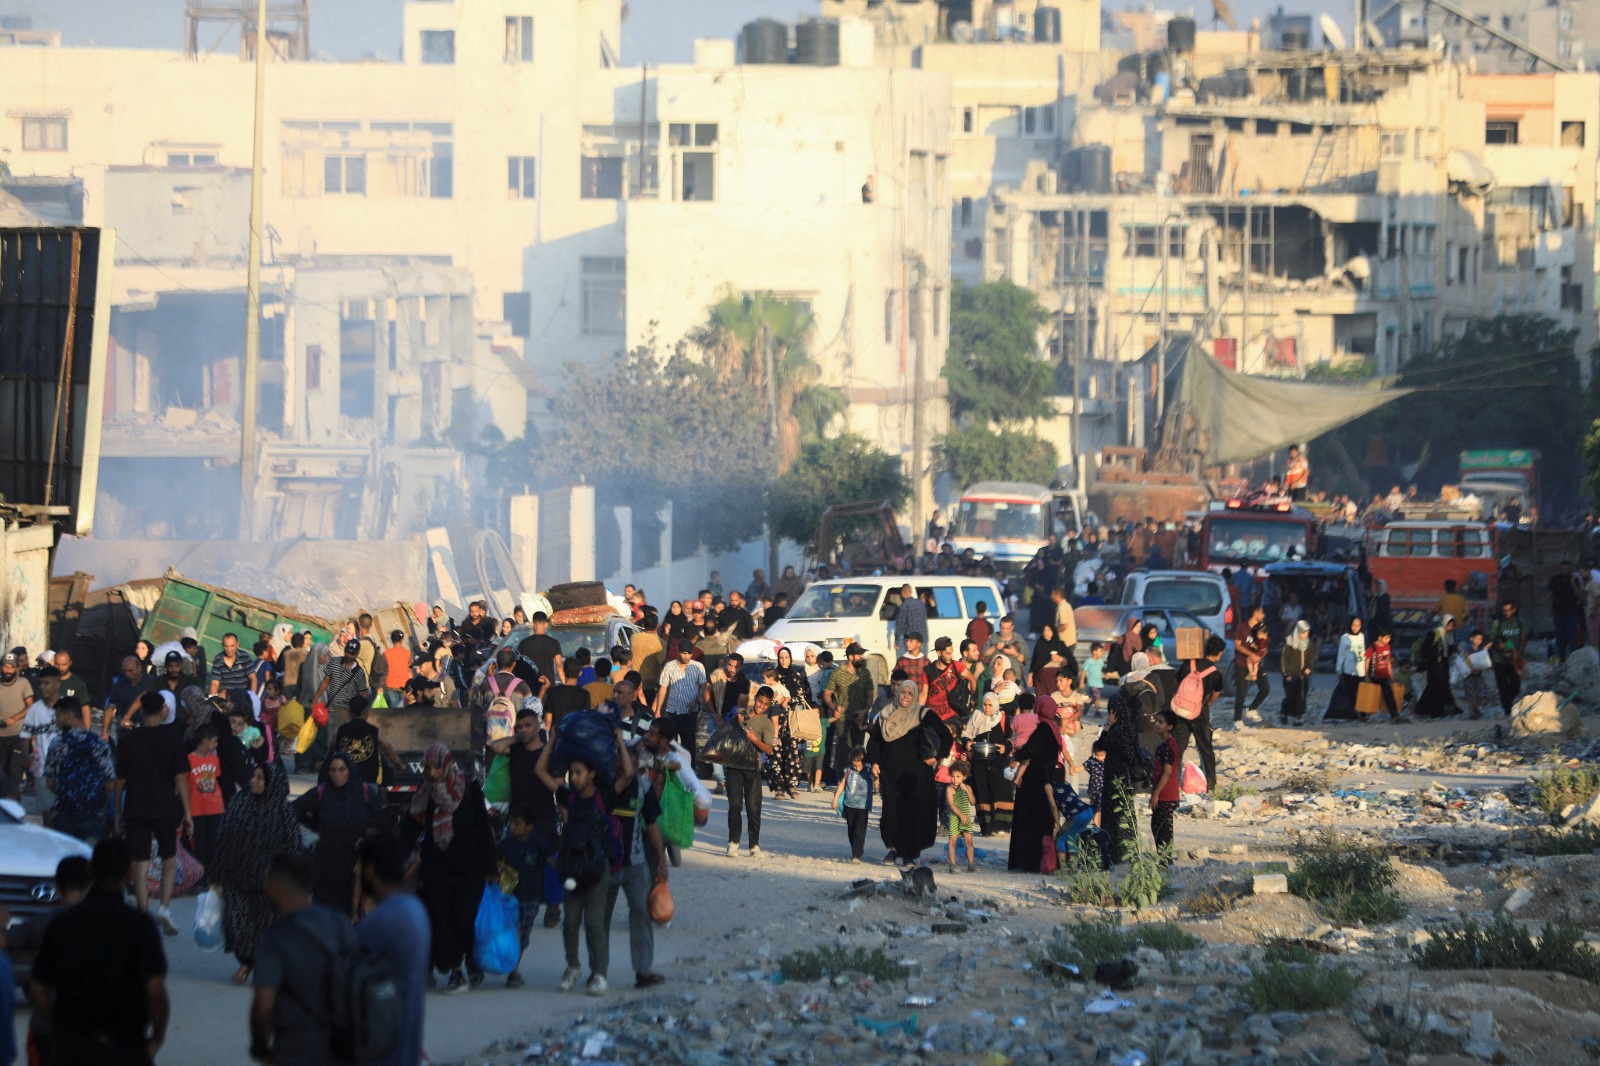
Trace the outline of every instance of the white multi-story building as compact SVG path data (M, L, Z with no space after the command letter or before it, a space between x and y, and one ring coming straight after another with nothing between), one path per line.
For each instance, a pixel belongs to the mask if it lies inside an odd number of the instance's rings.
M839 65L736 63L732 41L700 41L693 64L624 69L617 50L623 6L615 0L539 4L524 0L415 0L405 5L401 63L272 60L266 77L264 234L268 266L393 259L452 267L470 273L476 315L521 346L520 383L557 394L565 365L594 363L652 337L669 347L724 293L769 291L807 301L818 324L813 344L825 377L852 400L850 422L914 467L912 399L938 395L949 287L949 79L937 73L876 67L870 49L848 51ZM87 223L121 224L119 292L132 307L163 291L236 289L244 277L243 192L250 162L253 71L239 56L125 49L0 46L0 155L14 175L74 175L85 183ZM284 338L279 383L290 390L343 385L348 357L362 376L337 414L357 421L380 417L389 398L411 395L428 411L430 383L392 380L393 393L372 397L372 348L362 327L334 331L356 347ZM342 314L358 327L402 312L365 291ZM164 236L162 222L196 212L217 223L185 242ZM236 364L239 346L232 339L207 348ZM263 420L263 429L292 438L292 427ZM223 319L203 324L221 335L234 326ZM305 400L290 397L281 409L304 412Z

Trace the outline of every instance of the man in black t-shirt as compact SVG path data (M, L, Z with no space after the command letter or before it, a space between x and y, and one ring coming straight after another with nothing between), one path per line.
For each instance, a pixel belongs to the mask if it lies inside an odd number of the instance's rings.
M123 895L134 867L127 842L113 836L96 844L91 862L93 889L82 902L63 912L48 925L33 970L30 997L34 1010L53 1030L56 1063L146 1064L154 1060L164 1041L171 1009L165 982L167 964L158 931L147 914L126 905Z
M729 594L729 602L727 607L718 613L715 624L718 630L725 632L731 631L735 644L752 639L755 630L753 618L747 607L744 595L736 591Z
M348 707L349 720L340 726L335 735L331 751L344 751L356 767L364 781L375 785L379 783L384 756L397 768L401 762L394 749L382 739L378 728L367 720L368 700L359 696L352 699Z
M496 631L496 622L487 616L486 604L482 600L472 602L468 607L468 617L459 628L460 636L470 644L485 644L493 641Z
M144 727L125 734L118 744L116 760L115 835L124 836L135 859L135 894L141 914L148 906L147 876L152 842L161 860L175 859L179 832L192 833L188 783L190 766L183 748L183 733L175 727L161 725L166 712L165 702L157 692L146 692L139 698ZM165 935L176 936L178 931L169 914L175 884L176 862L163 860L159 909L155 919Z
M559 684L564 682L562 647L559 641L548 633L549 617L540 610L532 615L529 622L533 632L517 645L517 653L532 662L549 684Z
M1177 673L1177 681L1180 686L1191 670L1209 671L1202 679L1204 693L1202 709L1196 719L1188 720L1180 716L1172 734L1178 745L1181 759L1192 737L1199 755L1208 784L1208 792L1214 792L1217 784L1216 760L1213 748L1213 732L1210 709L1225 687L1219 662L1226 648L1223 638L1212 634L1205 644L1206 661L1202 663L1184 663Z

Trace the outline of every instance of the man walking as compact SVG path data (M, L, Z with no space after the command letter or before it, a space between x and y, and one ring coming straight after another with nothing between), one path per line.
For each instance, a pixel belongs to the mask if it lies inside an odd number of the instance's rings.
M1054 605L1055 614L1054 619L1057 639L1062 642L1070 654L1076 654L1077 630L1074 610L1064 587L1057 586L1051 590L1051 600Z
M1573 573L1571 562L1563 559L1559 572L1550 579L1548 587L1555 630L1555 658L1563 664L1571 652L1581 644L1580 632L1583 615L1583 593L1577 575Z
M676 657L663 668L653 710L656 716L668 715L677 735L694 737L697 729L699 709L709 697L709 683L704 667L693 659L694 647L685 641L679 645Z
M356 945L356 934L347 916L311 901L312 866L309 855L280 853L269 862L265 893L280 919L261 936L255 959L254 996L250 1012L250 1058L283 1066L332 1066L339 1061L332 1047L331 985L334 960L349 954Z
M1267 694L1265 677L1261 676L1261 664L1265 658L1266 651L1255 635L1258 627L1265 619L1265 612L1262 606L1255 606L1250 608L1245 618L1236 628L1234 633L1235 651L1233 674L1235 703L1233 720L1236 727L1243 721L1247 691L1254 682L1258 688L1258 704L1265 699ZM1252 678L1253 671L1257 677Z
M166 707L159 694L151 692L140 697L143 728L132 731L119 742L116 760L115 835L125 837L136 864L135 896L141 913L148 909L147 875L152 847L163 861L157 922L167 937L179 933L169 914L175 884L177 840L180 829L186 835L192 833L188 783L190 768L179 731L160 728Z
M137 712L137 704L140 696L154 687L154 679L144 674L143 665L136 656L127 656L121 663L120 675L112 685L103 708L97 708L91 716L89 728L105 739L120 737L121 730L131 723L131 716ZM181 684L183 656L174 650L166 655L165 674L175 678L175 684Z
M897 649L902 655L906 653L906 641L908 636L915 634L925 637L928 631L928 618L926 605L915 592L912 585L908 583L901 587L901 601L895 615L895 640Z
M563 683L564 671L563 651L560 642L548 633L549 617L544 611L537 611L528 619L532 633L518 643L517 653L532 662L538 669L546 685ZM543 691L534 693L543 697Z
M666 978L653 970L654 928L648 913L648 897L653 885L667 882L668 863L658 823L661 813L659 797L646 770L638 767L629 788L616 797L613 813L621 824L623 848L621 869L613 874L608 884L604 918L607 929L611 925L619 893L625 893L628 905L631 960L636 974L635 988L644 989L662 983ZM660 746L664 739L668 745L674 734L674 724L678 719L668 718L654 722L649 732ZM756 842L758 819L752 825L752 855L759 852Z
M58 696L74 698L83 709L95 706L87 683L82 676L74 673L72 656L67 651L57 651L53 658L53 664L59 673Z
M849 766L849 753L864 744L867 713L872 704L875 685L865 662L866 649L858 643L851 643L846 649L846 662L833 671L824 690L823 702L830 715L830 726L827 732L827 741L832 747L827 762L835 775L840 776Z
M55 798L51 812L51 827L92 844L102 836L108 809L108 799L117 776L115 763L109 743L97 732L82 728L81 713L71 700L62 699L56 706L58 735L50 745L42 768L46 786Z
M23 773L26 767L26 740L21 736L27 712L35 697L33 687L27 679L20 676L20 665L14 653L0 658L0 790L6 798L19 799Z
M743 828L742 817L747 809L749 830L749 856L758 857L762 854L759 844L761 823L762 787L759 762L748 766L725 765L729 840L727 851L728 857L737 857ZM763 685L757 690L748 711L739 711L738 719L752 745L762 754L772 756L778 739L775 725L767 713L774 695L772 688Z
M1223 690L1223 679L1218 664L1226 648L1224 640L1214 634L1207 638L1204 648L1206 661L1198 663L1184 663L1177 673L1178 685L1193 670L1204 674L1202 681L1204 694L1202 708L1198 716L1192 720L1180 718L1172 734L1178 744L1181 758L1192 738L1197 749L1208 784L1208 792L1214 793L1216 786L1216 760L1213 747L1213 730L1210 712L1212 705Z
M127 906L123 895L135 870L128 844L119 838L109 838L96 844L91 861L93 889L81 903L61 913L47 928L33 971L30 998L34 1009L54 1034L56 1064L91 1063L101 1066L146 1066L154 1060L165 1040L170 1013L166 984L167 964L159 933L147 914Z
M426 984L430 971L430 925L424 905L404 888L407 851L395 838L382 834L364 838L358 848L364 894L377 902L356 928L358 944L385 961L400 997L402 1024L392 1053L374 1061L379 1066L413 1066L424 1061L423 1043Z
M237 634L229 633L222 638L222 650L213 660L211 668L209 695L224 695L231 707L237 707L250 713L251 721L255 717L250 694L256 691L257 682L255 670L256 660L249 654L241 649Z

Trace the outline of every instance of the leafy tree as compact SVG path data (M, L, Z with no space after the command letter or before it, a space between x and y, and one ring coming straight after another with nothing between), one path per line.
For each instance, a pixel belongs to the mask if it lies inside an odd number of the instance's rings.
M802 303L768 294L729 294L711 307L706 322L691 332L688 340L703 351L719 381L742 380L758 391L760 411L766 412L767 359L765 346L771 350L772 372L778 427L778 471L787 471L798 457L803 443L823 440L831 423L843 413L847 405L841 391L821 383L821 370L809 352L809 343L815 331L815 319Z
M1504 315L1471 321L1462 336L1446 338L1433 351L1417 355L1403 367L1398 385L1419 390L1323 437L1311 451L1340 448L1361 465L1368 491L1383 491L1396 482L1415 481L1425 493L1457 480L1459 451L1470 448L1532 448L1542 451L1543 509L1548 516L1561 515L1576 502L1575 494L1582 474L1576 442L1583 439L1596 413L1580 383L1579 364L1573 348L1576 334L1546 316Z
M1000 424L1047 417L1053 413L1050 397L1055 376L1051 364L1039 358L1037 333L1049 317L1032 292L1007 280L968 286L958 284L951 293L950 344L943 373L948 384L951 418Z
M775 536L808 545L815 536L822 512L829 505L845 502L884 499L897 509L903 508L911 494L911 480L902 472L900 459L887 454L859 435L848 434L803 445L793 469L770 483L767 493L769 525Z
M935 462L950 473L956 485L964 488L978 481L991 480L1021 481L1047 485L1056 479L1060 463L1057 450L1052 443L1024 431L975 425L953 427L934 441Z
M1585 466L1585 485L1589 493L1596 501L1600 501L1600 419L1596 419L1591 425L1585 438L1583 448L1583 458Z
M521 445L522 480L537 489L583 481L595 485L599 502L608 506L626 505L653 515L670 499L679 518L714 515L715 521L697 522L705 545L720 551L759 536L764 523L760 499L773 462L766 438L765 399L750 382L737 377L721 380L715 366L691 357L681 343L667 359L661 360L652 346L641 347L602 367L568 366L569 384L550 408L564 420L564 432L550 434L537 451ZM516 441L505 450L517 453Z

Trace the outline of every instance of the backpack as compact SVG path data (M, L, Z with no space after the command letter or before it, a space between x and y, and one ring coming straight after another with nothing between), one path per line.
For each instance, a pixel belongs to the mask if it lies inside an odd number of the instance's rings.
M297 927L327 958L324 999L330 1024L330 1045L338 1061L356 1063L376 1061L394 1053L404 1021L404 1013L400 993L386 962L381 956L355 942L352 934L348 945L337 950L307 929ZM316 1014L316 1005L307 1003L306 1007Z
M1217 671L1213 664L1202 671L1196 669L1196 663L1191 660L1189 672L1179 682L1175 693L1171 701L1171 708L1176 715L1187 720L1195 720L1205 708L1205 678Z
M488 739L492 741L512 736L518 707L509 694L502 694L497 683L497 673L491 673L486 681L486 685L493 695L485 711L485 723ZM506 691L512 691L514 685Z
M575 796L568 796L565 821L556 858L556 871L564 880L574 882L578 888L587 888L595 884L611 869L620 865L620 834L616 820L604 807L598 792L589 803Z

